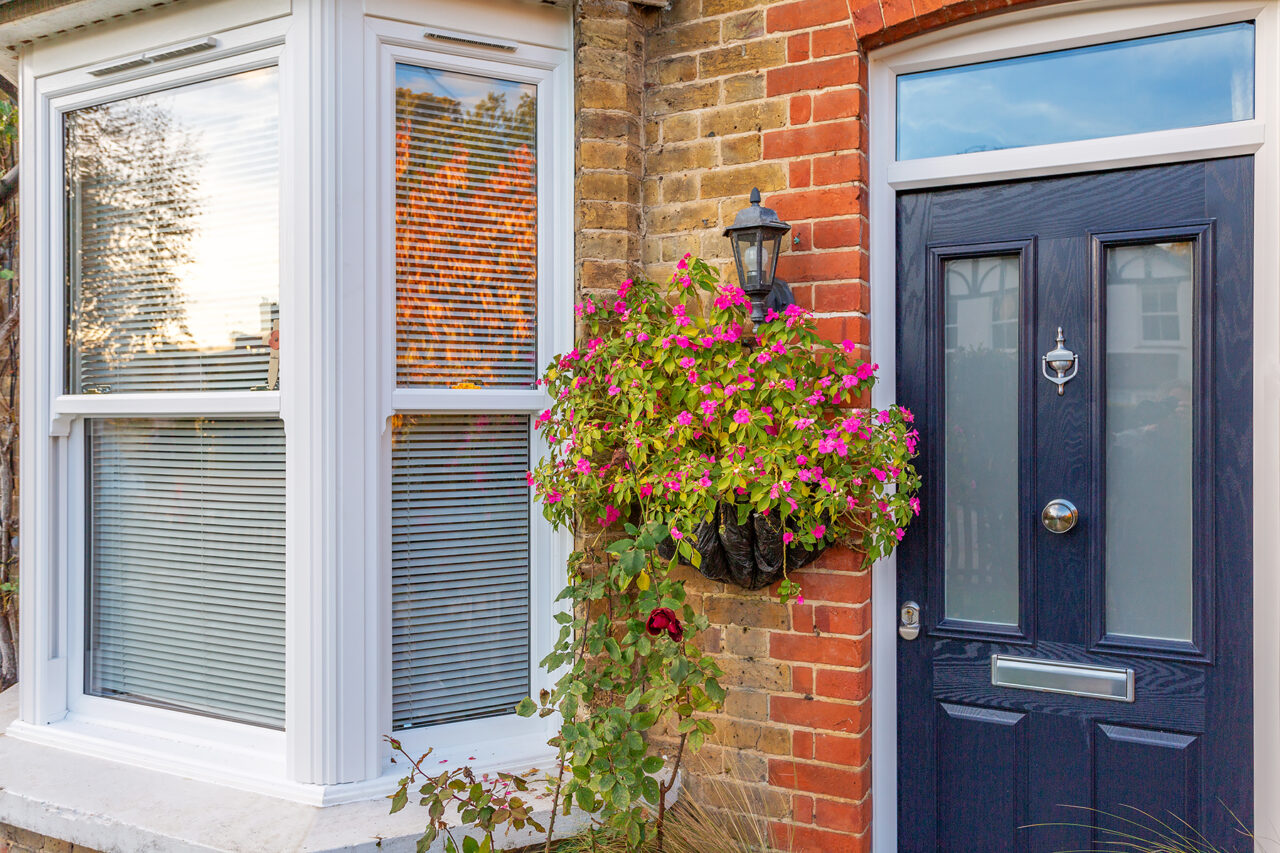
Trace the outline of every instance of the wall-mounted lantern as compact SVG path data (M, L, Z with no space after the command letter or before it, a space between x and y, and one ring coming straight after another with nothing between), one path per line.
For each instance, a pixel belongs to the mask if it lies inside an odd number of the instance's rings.
M737 214L733 225L726 228L724 233L730 240L736 265L739 284L752 302L752 321L758 324L764 321L767 307L779 313L787 306L794 303L794 298L787 284L775 275L782 239L792 227L779 218L774 210L760 206L761 198L758 188L753 188L750 197L750 206Z

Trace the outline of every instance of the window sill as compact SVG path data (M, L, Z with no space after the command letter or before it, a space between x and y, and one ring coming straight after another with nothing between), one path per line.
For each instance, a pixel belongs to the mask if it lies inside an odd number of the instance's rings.
M323 807L183 777L172 772L109 760L4 735L17 715L17 688L0 694L0 822L97 850L235 851L321 853L396 853L413 850L425 823L425 811L412 806L395 815L389 815L385 795L393 789L401 771L358 787L365 800ZM535 835L513 833L500 841L505 850L539 841ZM557 836L568 836L581 828L577 814L557 820ZM535 815L544 824L549 818L549 800Z

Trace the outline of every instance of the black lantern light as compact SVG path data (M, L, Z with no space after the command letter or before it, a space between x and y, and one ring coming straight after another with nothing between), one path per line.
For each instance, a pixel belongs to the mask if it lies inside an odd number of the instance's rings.
M753 188L750 197L751 206L737 214L733 225L726 228L724 234L730 239L740 285L752 302L752 321L758 324L765 320L766 307L780 313L787 306L794 303L794 298L786 282L776 278L775 273L782 239L790 231L791 225L779 219L774 210L760 206L761 198L758 188Z

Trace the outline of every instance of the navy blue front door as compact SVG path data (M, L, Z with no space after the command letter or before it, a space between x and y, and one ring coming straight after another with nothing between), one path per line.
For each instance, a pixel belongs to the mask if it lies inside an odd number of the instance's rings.
M905 853L984 853L1116 849L1108 829L1144 834L1130 821L1204 836L1225 850L1251 850L1236 821L1252 826L1251 402L1252 398L1252 159L1235 158L900 195L898 201L898 401L915 411L922 439L923 513L901 545L897 587L905 624L898 642L899 849Z

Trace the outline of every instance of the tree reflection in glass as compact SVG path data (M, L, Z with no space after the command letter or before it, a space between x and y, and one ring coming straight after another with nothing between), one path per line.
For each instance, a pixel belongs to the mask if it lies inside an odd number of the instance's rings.
M71 393L270 389L278 386L279 258L279 163L277 71L267 68L69 112L64 119L67 206L68 388Z

